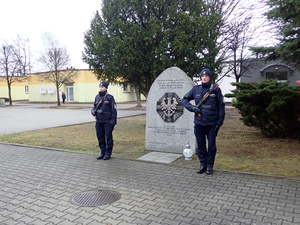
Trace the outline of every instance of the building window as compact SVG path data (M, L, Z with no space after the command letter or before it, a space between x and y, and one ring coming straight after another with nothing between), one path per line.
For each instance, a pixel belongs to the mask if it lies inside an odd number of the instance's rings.
M129 92L129 88L127 84L123 84L123 92Z
M277 71L275 72L266 72L266 79L277 79L279 81L287 81L288 79L288 75L287 71Z
M26 94L29 93L29 88L27 84L25 87L25 92Z

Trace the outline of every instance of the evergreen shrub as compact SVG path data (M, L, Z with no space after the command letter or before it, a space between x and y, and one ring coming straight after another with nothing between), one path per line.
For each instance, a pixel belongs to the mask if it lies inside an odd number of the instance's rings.
M238 83L232 83L233 86L236 86L236 90L231 91L234 94L226 94L225 97L233 97L237 100L232 102L233 106L237 108L242 117L240 118L246 126L253 126L259 129L264 136L269 137L300 139L300 86L289 86L288 82L279 82L276 80L267 80L258 83L252 82L246 83L242 82Z

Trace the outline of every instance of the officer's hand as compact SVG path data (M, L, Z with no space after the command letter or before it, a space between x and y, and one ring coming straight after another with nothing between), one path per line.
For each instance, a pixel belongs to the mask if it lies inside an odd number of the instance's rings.
M114 130L115 124L110 124L111 126L112 132Z
M193 107L192 111L197 114L201 113L200 112L200 109L196 107Z
M96 114L96 110L92 109L91 112L92 116L95 116Z
M216 133L216 137L220 128L220 126L218 125L216 125L214 130Z

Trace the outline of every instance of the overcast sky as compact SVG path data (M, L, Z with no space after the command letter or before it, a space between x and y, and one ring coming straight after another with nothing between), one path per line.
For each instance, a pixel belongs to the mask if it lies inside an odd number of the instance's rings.
M101 0L86 0L82 1L66 0L1 0L0 27L0 39L3 39L7 41L17 37L18 33L23 38L29 38L31 48L33 53L37 58L41 46L43 45L42 36L45 32L49 32L59 40L60 44L66 46L71 57L72 61L72 65L79 69L88 68L87 64L84 64L81 59L83 48L83 40L84 32L90 28L90 23L96 11L101 9Z
M84 33L90 28L90 23L93 18L96 11L101 11L102 0L85 0L81 1L67 0L1 0L0 27L0 43L2 38L7 41L17 37L18 33L23 38L29 38L32 51L35 58L39 57L39 53L43 44L42 35L47 32L51 33L62 45L66 46L72 61L72 66L79 69L83 69L88 68L88 65L82 62L81 58L84 45L83 40ZM256 18L260 19L262 11L260 10L256 10ZM38 68L34 67L32 72L40 72ZM261 0L254 0L255 2L259 2Z

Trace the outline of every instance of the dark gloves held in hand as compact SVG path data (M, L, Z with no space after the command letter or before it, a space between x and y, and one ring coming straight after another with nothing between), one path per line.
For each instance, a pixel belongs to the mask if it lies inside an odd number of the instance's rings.
M113 132L115 125L115 124L110 124Z
M196 107L193 107L192 111L197 114L201 113L200 112L200 109Z
M214 130L216 133L216 137L220 128L220 126L218 125L216 125Z
M97 110L92 109L91 112L91 113L94 117L97 113L102 113L102 110L99 109Z

